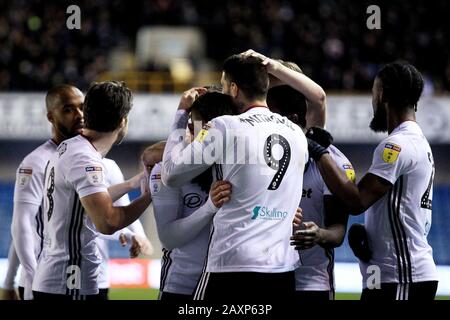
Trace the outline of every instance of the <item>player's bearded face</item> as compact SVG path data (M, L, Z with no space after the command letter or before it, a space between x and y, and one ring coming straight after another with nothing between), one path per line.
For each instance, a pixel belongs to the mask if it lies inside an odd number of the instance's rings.
M378 79L376 79L373 86L372 93L372 102L374 111L374 115L372 119L370 124L370 128L375 132L387 132L388 130L387 111L384 103L382 103L382 98L381 85Z

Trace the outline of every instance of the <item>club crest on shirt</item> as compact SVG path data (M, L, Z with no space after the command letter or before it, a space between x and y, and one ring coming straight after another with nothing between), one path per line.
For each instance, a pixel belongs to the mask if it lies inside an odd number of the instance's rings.
M101 166L87 166L89 167L85 167L86 174L89 181L92 185L98 185L102 183L103 183L103 170Z
M57 151L59 155L60 158L66 151L67 149L67 144L64 142L62 143L58 146Z
M391 143L387 143L384 148L383 153L383 161L387 163L393 163L397 160L398 156L401 151L401 147L395 144Z
M151 186L150 184L151 193L154 194L158 193L161 189L162 183L161 178L161 174L159 173L157 174L155 174L151 175L150 182Z
M351 164L345 164L344 163L343 168L345 171L347 177L350 181L355 182L356 178L356 175L354 169Z
M27 186L28 185L31 178L33 172L31 168L19 168L18 178L17 185L18 183L18 187L23 188Z

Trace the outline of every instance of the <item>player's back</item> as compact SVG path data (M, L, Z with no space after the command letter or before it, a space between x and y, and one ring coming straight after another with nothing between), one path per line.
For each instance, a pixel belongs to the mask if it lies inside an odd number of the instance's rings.
M237 116L224 116L212 120L212 127L226 127L226 151L221 164L215 165L216 178L229 181L232 185L231 199L216 214L213 221L213 231L209 250L207 272L284 272L294 270L298 257L288 241L292 233L292 221L302 193L303 171L307 156L307 145L305 136L300 128L287 119L262 107L257 107Z
M44 240L44 248L37 267L35 279L33 283L33 290L47 293L60 294L88 295L97 293L96 283L98 272L98 266L101 261L95 239L98 234L92 222L86 215L79 198L88 194L97 188L101 191L104 183L104 173L101 156L85 137L80 135L59 144L57 151L51 158L47 167L45 178L43 211L45 223Z

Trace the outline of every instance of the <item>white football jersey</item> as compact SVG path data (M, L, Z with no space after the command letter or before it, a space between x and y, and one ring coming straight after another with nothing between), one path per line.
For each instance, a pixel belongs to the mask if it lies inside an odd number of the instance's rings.
M46 170L44 190L44 203L43 210L45 226L44 231L44 247L39 260L33 284L33 290L47 293L71 295L77 300L81 295L90 295L98 293L97 279L101 257L95 240L98 234L93 223L86 214L79 199L98 192L108 192L105 176L105 171L101 155L85 137L79 135L61 143L58 147L56 152L51 158Z
M98 280L97 279L99 289L104 289L109 288L109 270L108 266L109 256L108 241L115 240L116 237L112 237L113 239L109 240L98 236L96 240L102 261L100 265ZM111 186L123 182L124 180L123 174L120 168L114 160L106 158L103 158L103 163L105 171L106 185ZM125 206L129 205L130 201L128 194L126 194L114 202L114 206ZM118 231L114 234L117 235L117 239L122 231Z
M427 236L431 226L434 167L433 155L428 142L418 124L412 121L406 121L401 124L385 139L379 144L374 153L373 160L369 172L388 181L393 185L389 192L380 199L366 211L365 224L372 256L368 264L360 263L364 288L368 287L368 278L373 274L373 270L368 270L369 266L379 266L381 273L381 283L396 283L403 284L439 280L432 254L432 249L428 243Z
M288 119L263 107L255 107L242 114L235 116L223 116L213 119L208 126L200 132L193 143L183 150L176 151L182 131L169 137L164 153L162 179L165 184L173 186L183 184L216 162L215 169L218 178L229 181L232 185L231 200L220 208L214 217L208 254L206 272L253 272L276 273L292 271L297 267L299 260L298 254L290 244L290 238L292 234L292 222L302 194L303 176L304 167L308 157L307 142L302 130ZM179 111L175 123L175 128L180 129L186 128L188 118Z
M17 170L14 192L14 202L24 202L39 205L39 209L33 221L32 229L37 231L33 233L34 239L34 243L28 245L33 245L33 249L36 259L38 259L43 247L43 225L42 204L45 169L49 160L53 153L55 153L57 146L55 142L50 139L35 149L23 159ZM22 270L19 283L22 287L24 282L23 277L24 273Z
M204 265L207 252L209 236L211 224L207 225L195 238L184 245L170 250L163 248L163 252L160 287L160 291L179 294L192 295L202 272ZM169 215L176 219L180 219L188 216L204 205L208 198L208 194L202 190L198 184L192 183L188 183L181 187L170 188L161 183L161 165L159 162L152 170L150 178L150 188L152 196L155 220L158 226L161 215ZM167 212L167 206L174 207L175 211Z
M299 251L301 264L296 270L295 274L297 291L334 291L334 249L330 248L327 249L317 245L309 249ZM300 206L303 212L303 221L312 221L321 228L325 228L325 219L324 196L330 196L331 194L324 181L315 162L310 159L303 177L303 193ZM351 164L344 154L334 146L332 144L328 149L331 156L338 166L347 176L350 180L355 181L355 172Z

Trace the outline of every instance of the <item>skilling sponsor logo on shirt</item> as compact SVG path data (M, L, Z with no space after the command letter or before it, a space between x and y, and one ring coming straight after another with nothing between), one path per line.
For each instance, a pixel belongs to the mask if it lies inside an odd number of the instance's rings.
M253 210L252 211L252 215L251 219L254 220L258 219L269 220L284 220L288 213L286 211L282 211L275 208L270 208L263 206L255 206Z

